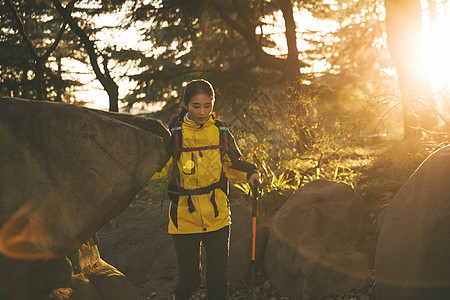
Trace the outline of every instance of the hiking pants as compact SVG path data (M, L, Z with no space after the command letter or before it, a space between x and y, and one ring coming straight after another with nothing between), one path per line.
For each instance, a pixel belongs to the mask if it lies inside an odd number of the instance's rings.
M188 300L200 285L201 277L201 249L202 243L206 250L206 282L208 295L208 299L215 300L225 300L227 295L227 265L229 249L229 244L230 226L227 226L217 231L204 233L188 234L172 234L178 262L178 285L176 289L176 300Z

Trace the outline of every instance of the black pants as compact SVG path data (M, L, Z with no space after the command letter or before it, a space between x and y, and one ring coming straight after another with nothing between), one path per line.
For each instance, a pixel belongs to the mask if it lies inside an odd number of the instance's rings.
M201 263L200 259L201 255L201 245L203 244L206 250L206 282L208 295L208 299L215 300L225 300L227 295L227 265L229 249L229 242L230 226L226 226L218 231L194 234L176 234L172 235L177 255L178 267L178 285L176 289L176 300L187 300L193 294L200 284Z

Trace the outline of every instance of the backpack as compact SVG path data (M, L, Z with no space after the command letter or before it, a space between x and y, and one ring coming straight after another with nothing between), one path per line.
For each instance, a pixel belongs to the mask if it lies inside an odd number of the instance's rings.
M172 205L177 205L179 195L188 195L188 202L189 210L192 214L195 210L191 197L193 195L207 194L212 191L211 199L210 199L213 205L216 217L218 216L217 206L215 200L215 189L221 188L226 195L228 195L228 181L223 172L219 181L210 185L211 186L193 189L185 189L180 186L179 181L177 163L181 155L181 152L187 152L198 151L201 158L203 155L201 150L220 149L222 162L224 161L225 155L229 151L228 142L229 128L226 122L215 118L215 126L217 126L219 130L219 145L215 145L189 148L183 148L182 135L182 124L178 119L178 115L173 115L169 122L169 129L171 132L173 137L172 154L172 164L168 172L169 176L169 179L166 191L168 198L172 201ZM176 216L172 216L172 214L176 214L175 210L171 211L172 220L176 220ZM175 226L177 226L176 221L174 221Z
M215 124L218 128L220 133L220 141L219 145L215 145L199 147L189 148L182 148L182 123L178 119L178 115L173 115L169 122L169 129L174 137L173 154L173 158L174 162L178 161L182 152L187 152L198 151L201 158L203 156L201 150L216 149L220 148L222 163L225 155L228 151L228 134L229 128L226 122L215 118Z

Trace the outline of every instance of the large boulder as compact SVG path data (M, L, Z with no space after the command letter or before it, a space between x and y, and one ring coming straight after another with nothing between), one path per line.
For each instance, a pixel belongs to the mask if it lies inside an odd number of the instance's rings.
M376 299L388 300L392 299L401 300L450 299L450 145L437 151L427 158L402 187L391 202L384 215L376 251L375 273L376 281Z
M125 209L132 198L142 187L160 164L165 154L164 145L168 142L169 133L162 123L152 119L97 111L78 107L68 104L7 98L0 98L0 292L13 298L16 291L9 289L13 282L21 282L24 287L35 280L28 275L31 269L39 268L39 262L66 261L65 256L78 248L106 223Z
M371 274L367 255L357 250L358 243L363 239L364 228L368 207L364 200L347 184L340 182L333 182L325 180L317 180L306 185L291 196L275 215L272 220L271 232L265 254L265 271L270 280L280 291L282 295L298 299L319 299L329 296L340 296L354 288L360 287Z

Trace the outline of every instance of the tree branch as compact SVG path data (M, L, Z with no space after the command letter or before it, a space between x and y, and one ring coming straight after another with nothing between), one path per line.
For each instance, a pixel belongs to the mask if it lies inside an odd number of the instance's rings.
M97 77L101 82L105 80L103 73L101 71L97 61L98 57L96 53L95 48L92 42L84 31L79 26L71 16L68 22L70 27L80 39L85 47L91 62L91 64ZM51 0L54 5L58 11L62 16L66 16L66 8L63 7L59 0Z
M267 53L263 50L261 45L258 41L255 31L256 25L252 25L248 19L243 19L243 12L238 12L240 21L235 20L229 16L225 7L218 0L211 0L212 5L220 16L228 25L245 39L251 51L258 61L264 66L279 71L284 72L287 77L295 77L300 75L299 67L307 65L304 63L299 61L298 56L298 52L296 44L295 23L293 18L292 5L289 0L283 1L280 5L286 20L287 27L286 28L286 36L288 39L288 47L289 51L288 58L286 59L276 57ZM234 5L237 7L243 6L233 1ZM290 15L288 11L290 7Z
M68 21L71 16L72 10L73 12L74 5L77 0L72 0L67 4L66 9L66 13L63 19L63 23L57 35L53 44L49 47L45 53L41 58L44 61L46 61L50 55L56 48L60 41L68 23Z
M110 106L110 111L118 111L118 87L110 75L104 64L105 70L102 72L98 63L98 56L94 44L84 30L80 27L72 16L69 16L68 23L70 27L80 39L84 46L87 52L96 77L100 82L108 94L109 98ZM59 0L52 0L52 2L58 11L62 16L67 16L67 11L69 8L64 8Z
M25 30L23 23L16 10L14 6L10 0L5 0L6 3L10 9L13 19L16 21L17 25L17 30L18 28L20 34L24 40L34 60L37 62L39 58L39 56L36 51L34 47L28 37Z
M5 0L10 9L12 13L14 19L18 25L18 29L34 59L35 63L35 79L37 83L37 99L45 99L47 94L43 93L42 79L43 67L45 63L48 59L51 54L56 48L60 41L67 25L68 20L74 7L74 3L78 0L71 0L67 6L68 6L67 12L64 16L63 23L53 43L45 52L42 56L39 56L31 41L28 37L25 30L23 23L18 14L14 6L10 0Z
M235 7L238 14L238 16L242 21L247 22L248 28L255 29L257 25L251 24L251 17L249 13L248 13L250 10L250 8L247 2L246 1L238 0L232 0L233 6Z
M257 59L265 66L273 69L282 71L285 67L286 60L267 54L261 47L257 40L255 32L250 30L250 26L246 26L230 17L226 12L226 9L220 4L216 1L212 1L213 6L218 13L225 22L245 39L250 49Z

